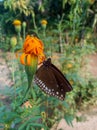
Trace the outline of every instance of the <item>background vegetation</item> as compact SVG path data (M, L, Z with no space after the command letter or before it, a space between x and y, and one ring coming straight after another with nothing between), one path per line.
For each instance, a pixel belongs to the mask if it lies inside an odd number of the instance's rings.
M14 83L12 87L6 87L6 89L0 93L9 97L10 103L8 106L1 101L0 104L0 123L2 128L9 130L13 129L26 130L38 130L42 128L45 130L50 129L54 123L58 122L61 118L65 119L69 125L72 124L72 120L77 117L76 115L77 111L81 108L85 108L89 105L97 105L95 102L97 97L97 81L87 73L88 74L83 74L84 72L80 70L89 62L84 59L87 55L95 53L97 51L96 47L97 29L97 0L57 0L56 2L53 0L32 0L5 0L0 3L0 48L5 52L10 51L14 58L14 53L21 48L26 34L34 34L38 36L44 43L45 48L45 52L48 58L50 56L55 59L54 63L59 67L71 83L73 87L73 91L67 94L65 101L60 101L52 97L46 95L34 84L34 91L32 91L33 99L28 95L25 100L23 104L21 104L21 99L22 101L24 91L26 90L27 82L26 75L23 66L15 59L10 61L10 66L12 69L11 77ZM18 33L15 29L13 24L12 24L15 19L19 19L22 23L21 28ZM47 21L47 25L45 27L40 23L43 19ZM23 23L26 22L26 26L24 31Z

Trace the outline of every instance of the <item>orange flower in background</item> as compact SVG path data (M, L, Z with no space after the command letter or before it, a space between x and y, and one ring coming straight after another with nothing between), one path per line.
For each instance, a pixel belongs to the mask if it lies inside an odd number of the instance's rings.
M21 25L21 21L19 20L14 20L13 23L15 26Z
M28 35L25 40L24 42L23 49L23 53L20 57L20 62L24 65L32 65L30 64L36 60L34 59L38 59L38 64L42 63L45 59L45 56L43 51L44 47L42 41L39 39L37 37Z

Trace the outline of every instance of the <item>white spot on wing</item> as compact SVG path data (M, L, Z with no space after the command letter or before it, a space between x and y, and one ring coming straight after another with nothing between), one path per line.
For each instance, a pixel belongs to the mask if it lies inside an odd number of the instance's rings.
M57 96L59 93L60 92L56 92Z

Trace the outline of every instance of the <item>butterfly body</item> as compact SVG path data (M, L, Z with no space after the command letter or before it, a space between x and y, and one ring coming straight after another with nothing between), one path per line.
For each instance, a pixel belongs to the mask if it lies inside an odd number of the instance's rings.
M57 67L51 63L51 59L49 57L47 60L43 62L43 64L36 72L34 79L35 82L46 94L56 97L61 100L65 100L64 99L67 91L68 92L72 90L72 88L69 82L68 81Z

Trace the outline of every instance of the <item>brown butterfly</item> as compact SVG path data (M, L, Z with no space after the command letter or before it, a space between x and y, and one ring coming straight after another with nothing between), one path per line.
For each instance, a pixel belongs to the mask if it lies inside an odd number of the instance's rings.
M61 100L64 100L66 93L67 92L71 91L73 89L71 85L64 75L62 73L56 66L51 63L51 59L49 57L47 60L43 62L43 64L36 72L34 79L35 82L46 94L56 97Z

